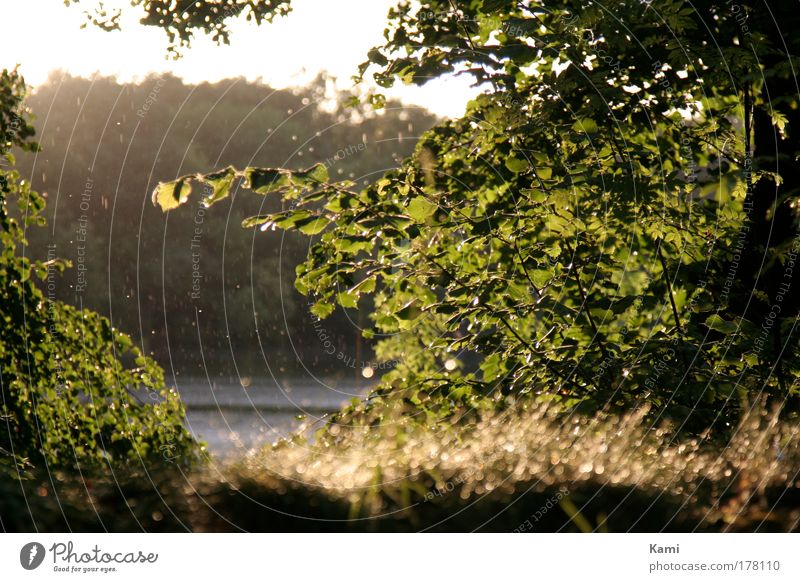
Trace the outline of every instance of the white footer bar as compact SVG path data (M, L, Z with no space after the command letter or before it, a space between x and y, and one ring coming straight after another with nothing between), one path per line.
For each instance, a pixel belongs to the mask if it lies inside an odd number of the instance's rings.
M473 580L477 581L596 580L634 581L651 580L800 580L799 538L789 534L326 534L0 534L0 579L12 581L69 580L224 582L255 580L286 582L310 580L323 582Z

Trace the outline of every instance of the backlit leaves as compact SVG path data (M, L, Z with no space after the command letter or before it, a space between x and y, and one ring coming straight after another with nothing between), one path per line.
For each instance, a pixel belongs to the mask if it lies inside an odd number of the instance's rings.
M157 186L153 193L153 203L158 205L165 211L173 210L186 202L191 192L191 187L185 179L180 179L170 182L162 183Z
M211 187L211 191L206 195L205 203L209 206L225 198L229 195L236 176L236 171L232 166L220 171L202 176L202 182Z
M155 189L152 196L153 203L166 212L177 208L188 201L191 190L191 182L197 182L203 185L206 192L204 203L209 206L228 197L237 178L242 178L244 187L263 195L278 193L282 193L288 197L298 197L301 193L319 188L327 183L329 179L327 168L322 164L317 164L305 170L274 169L249 167L239 171L232 167L208 174L200 174L183 176L173 181L159 184Z
M421 84L445 73L467 74L487 91L470 102L465 118L443 123L422 135L414 156L372 184L357 190L353 184L329 184L324 167L300 171L247 168L241 174L245 186L261 194L279 193L285 210L247 220L246 225L296 230L314 237L307 260L297 269L296 288L314 298L313 314L325 318L336 304L354 310L366 294L372 297L373 334L387 334L376 353L401 362L385 381L422 386L445 403L494 390L610 408L640 404L642 399L684 409L714 411L730 399L733 383L718 381L762 361L736 330L752 323L727 311L724 286L736 238L743 225L744 180L739 93L752 74L752 46L726 44L727 67L712 66L719 58L696 9L672 0L655 2L663 20L653 21L650 3L625 0L606 12L576 0L532 6L503 0L453 4L444 0L424 0L418 8L393 10L384 46L371 51L360 72L372 71L377 85L388 88L396 81ZM727 6L717 5L717 38L737 38L741 31ZM778 384L766 365L740 380L742 391ZM441 362L462 356L475 364L442 372ZM781 114L771 117L778 131L787 129ZM690 47L689 53L673 40L676 30ZM782 178L757 171L754 180ZM651 39L645 52L634 39Z

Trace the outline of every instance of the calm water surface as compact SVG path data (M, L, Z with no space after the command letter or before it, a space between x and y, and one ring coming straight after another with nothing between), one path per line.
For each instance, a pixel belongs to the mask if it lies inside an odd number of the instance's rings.
M206 442L211 453L221 457L272 443L299 428L302 424L311 422L320 427L329 415L339 409L351 399L363 395L366 389L356 390L333 383L317 382L307 379L297 382L288 380L277 382L270 379L245 381L246 386L232 382L211 382L200 379L178 379L177 388L187 412L187 426L194 436Z

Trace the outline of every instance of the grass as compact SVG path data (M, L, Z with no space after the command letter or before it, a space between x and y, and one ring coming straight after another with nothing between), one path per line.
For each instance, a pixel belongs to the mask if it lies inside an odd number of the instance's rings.
M312 442L297 436L224 465L212 461L187 474L170 465L82 475L58 473L22 481L3 480L0 486L0 513L3 529L10 531L473 531L796 531L800 526L800 448L797 437L800 426L762 408L750 413L725 441L712 433L696 439L678 440L668 427L653 427L645 409L622 416L569 416L549 405L530 405L486 415L474 422L430 427L409 420L400 410L386 411L359 424L333 425Z

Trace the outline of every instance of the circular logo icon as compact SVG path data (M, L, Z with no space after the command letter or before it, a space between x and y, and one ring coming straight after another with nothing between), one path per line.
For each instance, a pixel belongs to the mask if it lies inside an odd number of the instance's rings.
M43 545L37 542L30 542L23 546L20 552L20 562L23 568L27 570L33 570L40 566L45 557L45 549Z

